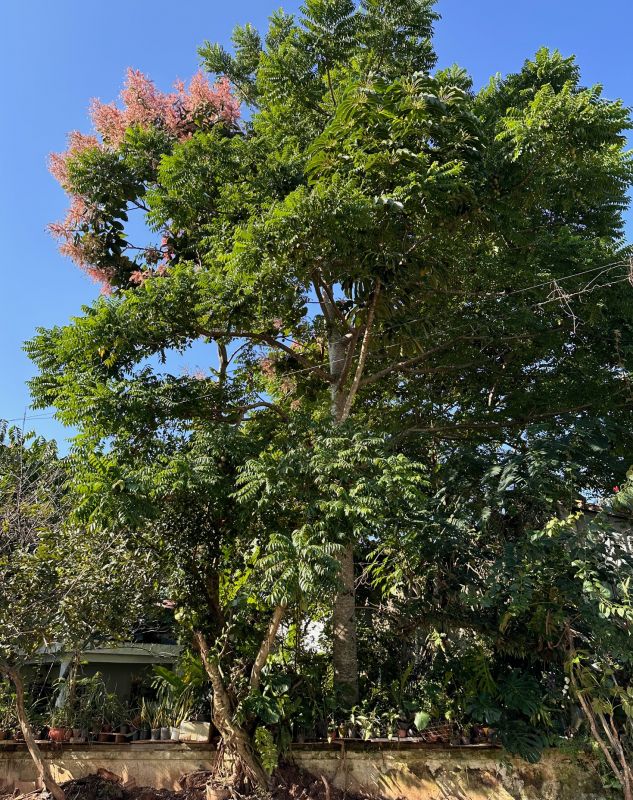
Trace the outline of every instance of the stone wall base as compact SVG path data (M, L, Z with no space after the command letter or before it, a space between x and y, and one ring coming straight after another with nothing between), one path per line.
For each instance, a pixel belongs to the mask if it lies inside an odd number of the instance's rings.
M298 766L317 776L324 775L333 786L353 792L361 790L387 800L531 800L605 800L611 795L604 790L595 766L591 760L580 755L567 755L555 750L547 752L539 763L532 765L510 756L499 749L471 747L457 748L435 748L407 743L364 746L355 742L327 745L294 745L291 760Z
M366 743L353 742L294 745L287 760L319 777L324 776L333 785L343 790L364 792L386 800L543 800L608 800L610 794L604 790L594 764L587 756L566 754L556 750L547 752L538 764L532 765L491 747L448 748L404 742ZM42 745L43 755L50 762L55 778L60 781L83 777L104 768L130 784L178 790L180 777L191 772L212 769L216 756L215 748L207 743L167 743L140 742L132 744ZM26 792L38 788L34 766L24 745L0 743L0 790L11 792L16 789Z
M125 782L133 783L138 786L151 786L158 788L177 789L179 777L195 771L212 769L215 758L215 749L207 743L169 743L138 742L131 744L42 745L43 756L51 765L54 778L59 782L95 774L100 767L115 774ZM24 745L0 745L0 790L11 791L17 788L25 793L40 788L33 763Z

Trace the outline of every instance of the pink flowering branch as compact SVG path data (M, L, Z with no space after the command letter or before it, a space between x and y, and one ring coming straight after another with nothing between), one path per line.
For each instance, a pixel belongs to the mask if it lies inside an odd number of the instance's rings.
M224 77L213 85L201 71L193 76L187 89L182 81L177 81L173 93L161 93L149 78L137 70L128 69L125 85L121 94L122 108L113 103L105 104L96 98L91 105L91 116L94 127L106 144L116 147L122 143L127 129L138 126L145 128L153 126L163 129L179 140L189 138L197 125L210 125L222 121L233 126L240 117L239 103L232 94L229 82Z
M69 162L85 151L91 149L116 150L124 141L127 130L134 127L148 128L155 127L165 131L177 142L190 138L197 129L209 127L219 122L234 126L241 115L239 104L232 93L229 81L224 78L212 84L202 72L197 72L192 78L188 87L181 81L177 82L172 93L161 92L150 79L141 72L130 68L127 72L119 106L115 103L106 104L97 99L92 101L90 111L94 128L99 137L74 131L69 135L67 151L50 155L49 169L72 199L65 220L50 225L49 230L59 242L60 252L69 257L83 270L108 290L115 278L115 269L108 265L100 265L104 255L99 250L97 238L90 234L98 233L101 221L99 208L93 206L87 198L73 191L69 178ZM140 285L150 277L164 275L174 254L173 249L164 238L161 247L134 248L129 244L122 249L136 249L144 252L148 268L140 268L131 274L130 283ZM130 206L148 212L149 208L137 197L129 201Z

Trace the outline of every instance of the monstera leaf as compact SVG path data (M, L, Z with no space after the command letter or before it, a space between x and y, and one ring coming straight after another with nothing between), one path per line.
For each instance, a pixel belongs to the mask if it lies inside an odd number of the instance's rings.
M536 763L540 760L543 750L548 744L546 737L540 732L522 720L510 720L499 727L498 734L503 747L510 753L521 757L530 763Z

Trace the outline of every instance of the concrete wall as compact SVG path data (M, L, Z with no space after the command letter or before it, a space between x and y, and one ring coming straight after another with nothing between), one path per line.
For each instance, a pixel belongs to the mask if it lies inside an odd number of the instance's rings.
M609 796L604 790L593 763L578 756L571 757L558 751L548 751L537 765L532 765L509 756L501 750L483 746L449 748L396 742L380 744L344 743L333 745L302 745L293 747L292 758L295 764L318 776L323 775L338 788L351 791L363 790L381 798L415 800L604 800Z
M591 761L554 751L547 752L539 764L532 766L497 749L482 747L447 748L411 743L340 743L295 745L289 755L290 761L318 776L325 776L334 786L352 791L360 789L382 798L418 800L607 800L595 768ZM200 743L136 743L125 745L103 745L43 746L44 754L54 767L54 773L59 781L81 777L105 769L139 786L147 785L159 788L178 788L178 780L182 775L199 770L211 770L216 752L211 745ZM0 745L0 789L29 791L36 788L34 767L23 745Z
M130 744L41 745L45 759L51 763L54 777L59 781L83 777L96 773L99 768L105 769L138 786L153 786L157 788L178 789L178 779L187 773L212 769L216 751L207 743L151 743L139 742ZM31 791L38 788L34 766L24 745L6 745L0 742L0 791L19 789L24 792Z

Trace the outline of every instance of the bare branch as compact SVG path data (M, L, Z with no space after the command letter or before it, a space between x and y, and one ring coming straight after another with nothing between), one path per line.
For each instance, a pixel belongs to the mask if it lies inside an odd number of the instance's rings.
M326 283L320 275L317 275L313 281L319 302L324 311L324 315L329 323L333 324L335 316L339 321L347 332L353 332L353 328L335 301L331 287Z
M363 340L356 372L353 382L347 397L341 417L341 421L345 421L348 417L352 407L355 398L361 383L362 376L369 351L369 344L372 331L377 303L380 295L381 285L380 279L377 279L368 313Z
M313 364L310 359L295 350L271 334L246 330L232 330L208 329L200 328L198 331L199 335L214 340L231 338L234 339L247 339L256 344L266 344L271 347L279 349L291 356L324 381L328 383L332 381L331 377L318 365Z

